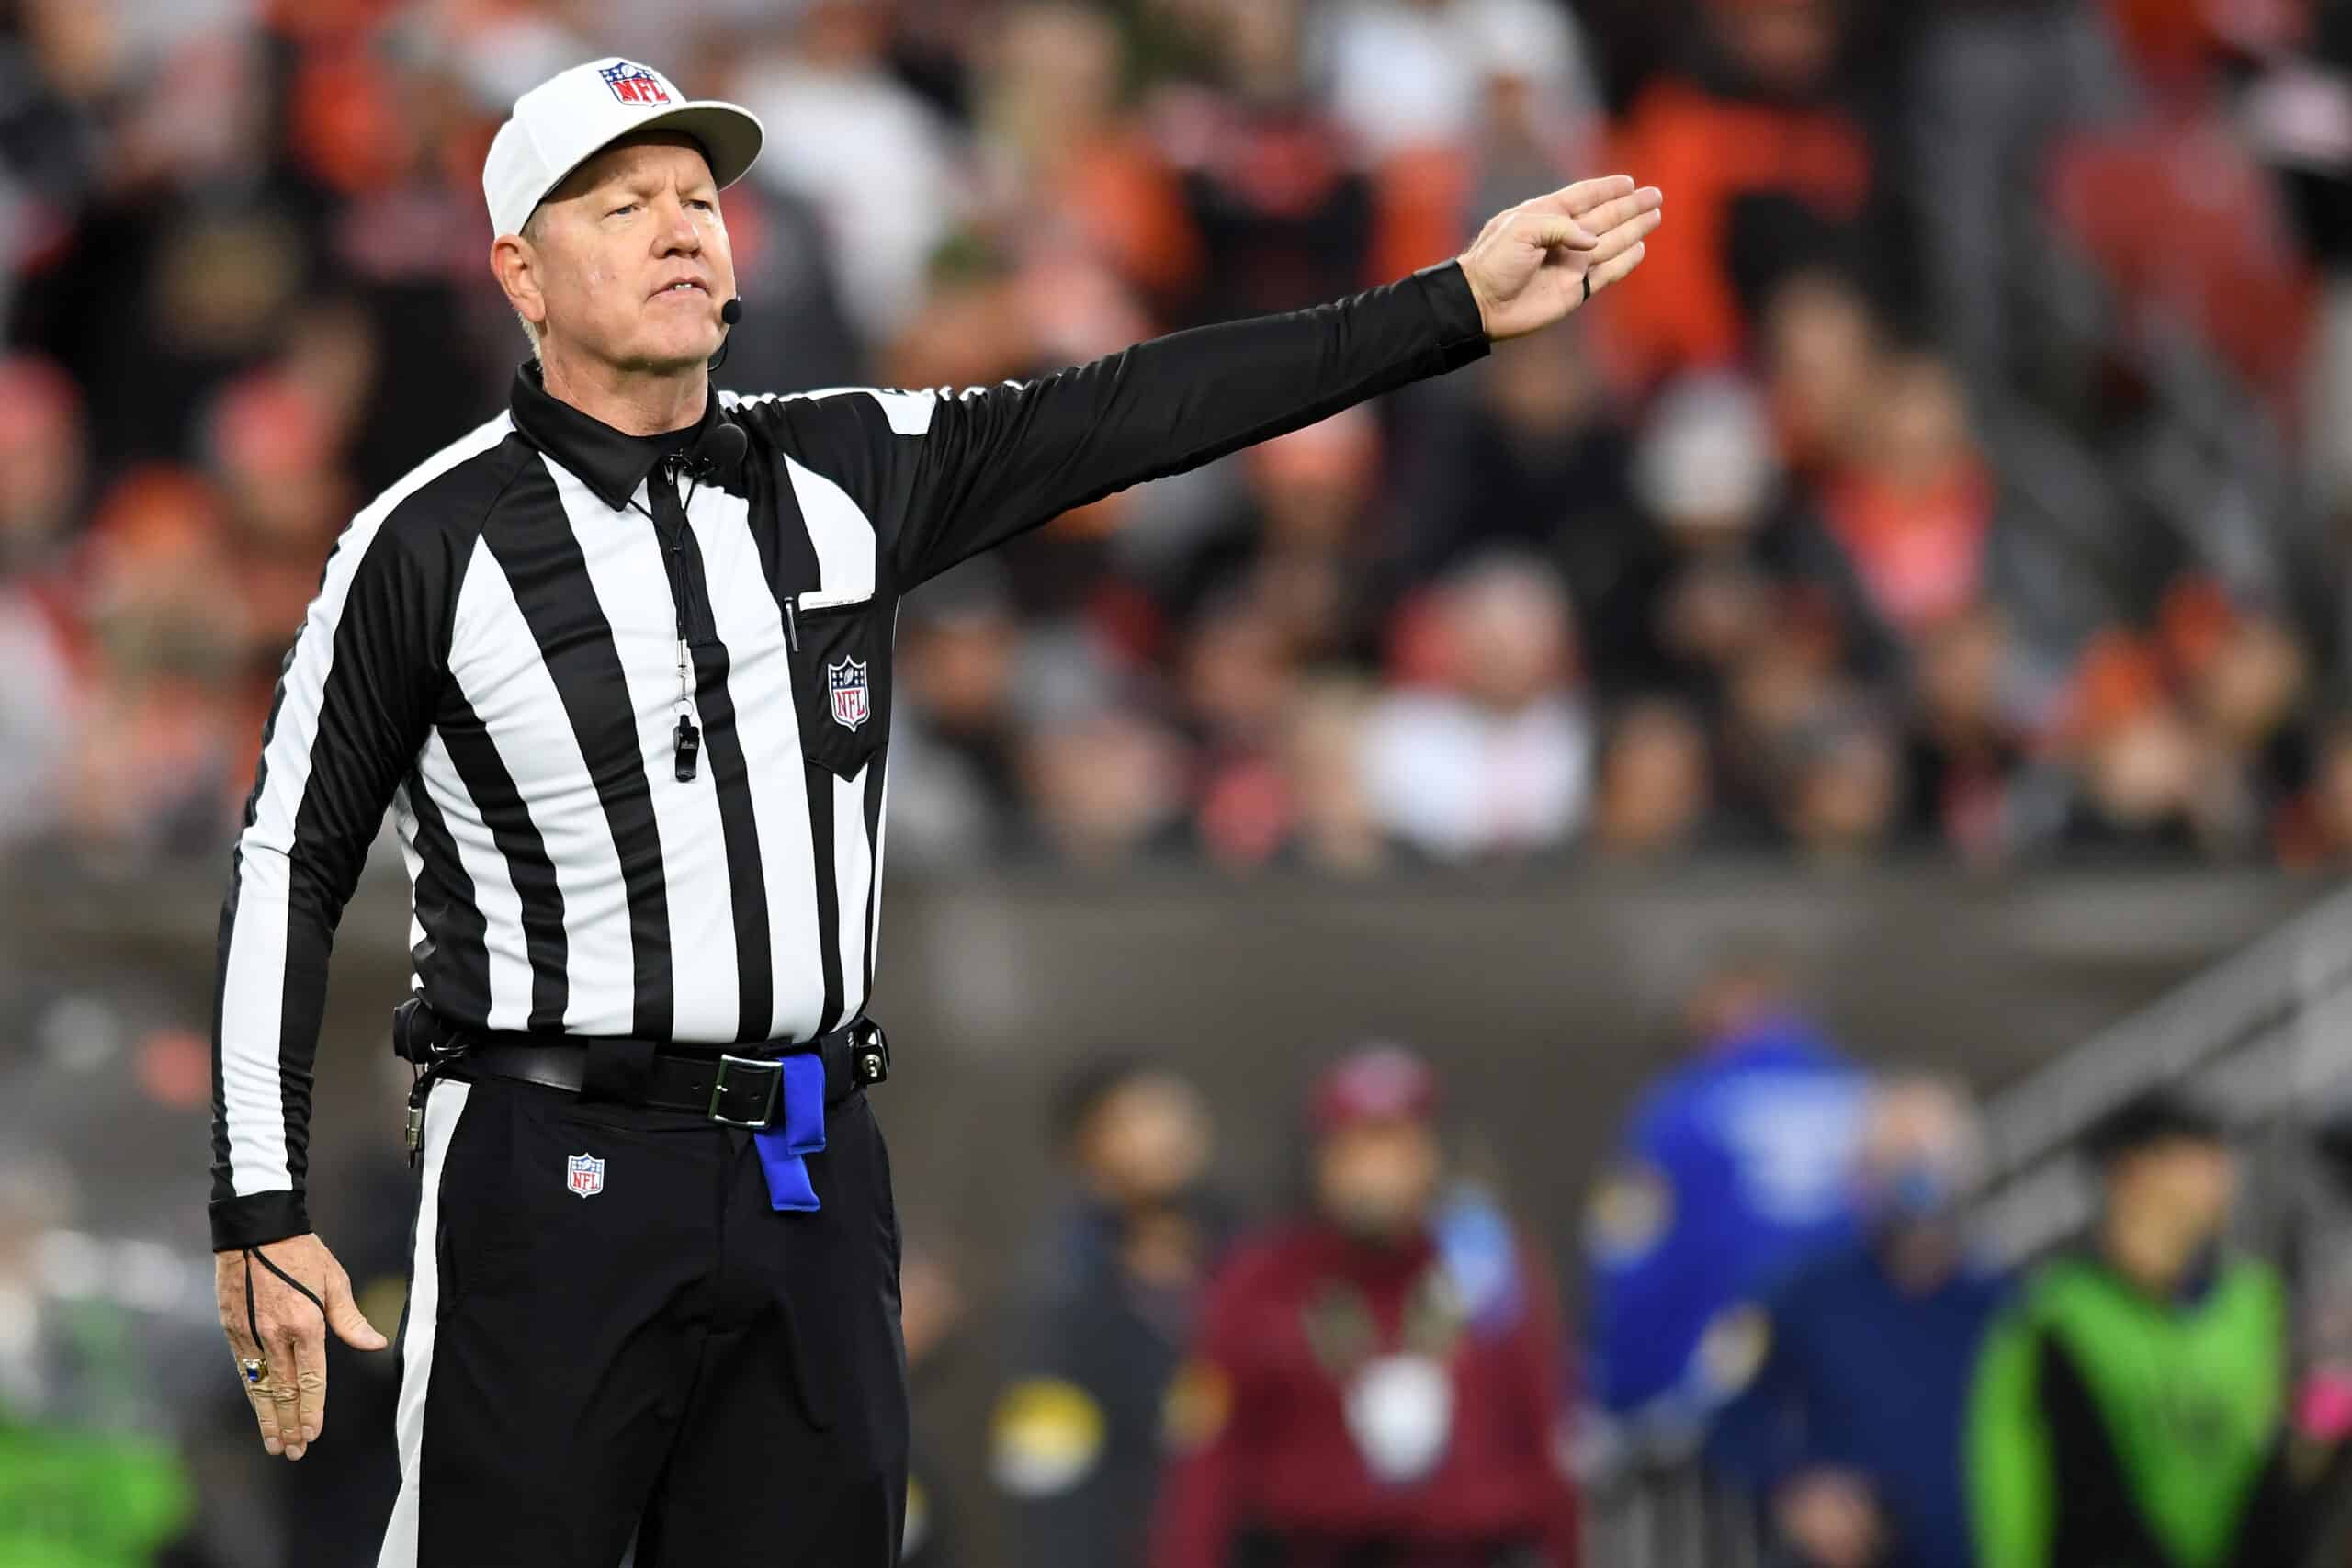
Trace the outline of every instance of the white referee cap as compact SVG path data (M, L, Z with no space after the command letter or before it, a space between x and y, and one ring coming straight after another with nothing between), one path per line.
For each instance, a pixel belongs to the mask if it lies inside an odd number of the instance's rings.
M699 141L717 186L724 189L749 170L763 145L763 130L757 117L735 103L687 99L666 76L643 64L614 56L565 70L521 96L492 141L482 173L485 197L496 234L518 233L539 203L578 166L619 138L655 128L685 133Z

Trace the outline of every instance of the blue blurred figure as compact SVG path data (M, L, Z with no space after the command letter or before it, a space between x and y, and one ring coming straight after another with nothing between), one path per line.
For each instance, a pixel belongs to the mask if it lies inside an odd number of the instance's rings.
M1867 1100L1867 1077L1793 1010L1781 968L1766 957L1745 956L1719 967L1702 987L1691 1009L1700 1049L1643 1098L1615 1164L1596 1192L1586 1221L1586 1249L1592 1287L1589 1397L1600 1407L1601 1428L1647 1452L1693 1447L1714 1409L1751 1378L1765 1348L1756 1303L1766 1288L1806 1258L1850 1242L1858 1233L1849 1180Z
M1962 1224L1963 1205L1981 1170L1981 1139L1964 1100L1940 1083L1917 1080L1893 1083L1874 1098L1856 1177L1867 1238L1805 1265L1766 1301L1769 1348L1751 1385L1718 1415L1708 1450L1719 1472L1744 1485L1762 1507L1781 1546L1803 1568L1973 1568L1962 1455L1968 1393L1983 1339L2005 1297L2005 1281L1970 1258Z

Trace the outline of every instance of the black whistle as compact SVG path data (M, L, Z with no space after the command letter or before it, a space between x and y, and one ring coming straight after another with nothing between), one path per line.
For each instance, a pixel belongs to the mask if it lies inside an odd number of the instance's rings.
M677 782L688 782L695 778L701 740L698 729L690 718L682 716L677 722L675 732L675 761L674 774Z

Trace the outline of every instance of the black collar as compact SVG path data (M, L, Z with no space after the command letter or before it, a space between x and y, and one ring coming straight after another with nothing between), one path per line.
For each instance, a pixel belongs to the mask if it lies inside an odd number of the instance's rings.
M511 415L517 430L531 443L580 478L615 512L626 508L639 486L669 453L691 448L718 420L721 406L715 389L707 395L705 410L693 426L662 435L637 436L625 433L550 395L545 389L540 366L527 361L518 369L510 398Z

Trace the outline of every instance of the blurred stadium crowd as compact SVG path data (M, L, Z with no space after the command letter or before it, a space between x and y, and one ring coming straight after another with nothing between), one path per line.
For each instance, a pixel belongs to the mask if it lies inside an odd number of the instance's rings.
M335 532L365 498L498 406L523 347L485 270L481 153L517 90L578 58L630 50L765 117L768 155L726 202L749 314L721 379L739 388L973 385L1090 357L1158 331L1334 297L1452 254L1485 214L1577 175L1622 166L1665 188L1675 224L1635 287L1464 375L1078 513L909 605L891 851L905 867L1031 856L1101 865L1170 855L1359 872L1399 863L1764 846L1834 859L1917 850L1991 864L2112 851L2325 866L2352 853L2343 531L2352 488L2352 303L2343 174L2352 160L2352 17L2301 0L1959 0L1892 7L1814 0L13 0L0 39L0 839L139 857L216 852L246 788L275 671Z

